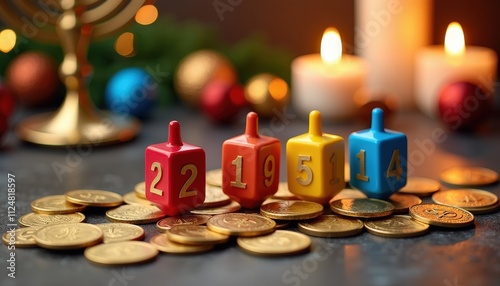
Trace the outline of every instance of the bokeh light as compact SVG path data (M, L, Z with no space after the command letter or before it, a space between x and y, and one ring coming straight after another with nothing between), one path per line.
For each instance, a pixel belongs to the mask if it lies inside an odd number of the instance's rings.
M143 5L137 12L135 16L135 18L136 22L142 25L147 25L151 24L156 20L158 16L158 12L157 8L153 5Z

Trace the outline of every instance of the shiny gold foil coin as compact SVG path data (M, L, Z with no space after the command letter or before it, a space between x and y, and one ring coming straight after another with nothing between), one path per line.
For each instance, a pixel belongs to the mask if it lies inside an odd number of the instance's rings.
M206 184L213 186L220 187L222 187L222 169L213 169L215 170L210 170L206 172Z
M149 223L156 222L166 216L162 211L155 206L139 205L122 205L120 207L106 211L106 218L113 222L117 222L137 224L145 224Z
M276 224L274 220L259 215L240 213L231 213L227 214L223 214L214 216L207 221L207 226L210 230L227 235L242 236L249 237L262 235L270 233L275 230Z
M495 212L499 210L500 208L500 201L495 204L491 206L485 207L475 208L468 211L472 213L473 214L483 214Z
M168 217L160 220L156 223L156 227L158 231L162 232L166 232L166 231L174 226L187 225L202 225L206 223L211 217L210 215L184 215L182 216Z
M351 199L358 198L367 198L367 196L365 194L358 190L346 188L342 190L330 200L330 202L336 200L347 198L353 198Z
M441 191L433 194L432 199L435 203L440 204L463 208L464 209L474 213L475 209L476 210L482 211L494 208L498 202L498 197L494 194L490 192L482 190L472 189L452 189L454 190Z
M36 227L48 225L52 224L71 223L77 223L82 222L86 219L84 214L76 212L78 213L64 214L47 214L29 213L24 215L19 218L19 222L21 226L25 227L29 227L33 226Z
M325 237L346 237L355 235L361 233L363 230L363 223L361 220L353 218L343 217L336 215L323 215L311 220L300 222L298 224L298 229L302 232L312 236Z
M189 245L176 243L168 239L165 234L159 234L151 237L150 243L154 246L160 251L167 253L174 254L186 254L201 253L209 251L213 249L214 245L209 244L205 245Z
M83 211L86 207L82 205L74 204L67 201L64 195L55 195L49 196L44 197L34 200L31 204L31 208L33 212L47 214L65 214L79 212Z
M198 208L210 208L222 206L229 204L231 201L230 197L229 197L225 194L223 192L221 187L212 186L207 184L206 187L205 198L204 203L199 206Z
M167 230L166 234L169 240L179 243L183 244L192 245L200 245L225 243L229 238L229 236L214 232L208 229L207 226L193 225L188 225L186 226L175 226L168 230Z
M445 183L458 186L469 187L490 185L497 182L499 177L497 172L490 169L477 167L453 167L442 172L440 176L440 180Z
M235 201L232 201L228 204L223 206L211 208L198 208L190 211L191 214L208 215L215 215L227 213L232 213L237 211L241 209L241 205Z
M351 217L364 218L370 218L383 217L391 215L394 211L394 207L391 203L381 200L369 198L364 199L345 199L337 200L330 202L330 206L332 211L339 214Z
M95 225L102 229L104 235L103 240L104 243L111 243L123 241L137 240L141 240L145 237L145 232L143 228L132 224L122 223L104 223Z
M154 205L148 200L140 197L134 192L130 192L123 195L123 200L126 204L133 205Z
M276 230L275 232L263 236L253 237L238 237L237 242L238 246L246 252L251 254L260 255L276 256L277 255L290 255L304 252L309 250L311 246L311 239L306 235L296 232L284 230Z
M22 227L24 228L19 228L12 231L8 231L1 237L5 245L15 245L15 247L23 248L26 247L33 247L37 246L34 237L34 233L41 227Z
M408 214L409 210L409 206L410 207L414 205L422 203L422 201L418 196L409 194L399 193L393 193L395 194L391 195L387 201L394 205L394 214Z
M139 197L145 199L146 199L145 184L145 182L144 181L135 185L134 190L135 194Z
M426 204L421 204L410 207L410 213L411 217L418 221L428 224L437 226L454 228L470 226L474 224L474 218L473 214L468 211L463 209L450 206L428 203L424 203Z
M75 190L65 193L66 200L72 203L88 206L97 207L113 207L121 205L123 203L122 196L116 193L102 190Z
M277 192L273 195L272 194L271 198L282 200L299 200L299 198L294 194L289 191L288 184L287 182L280 182L278 186L278 188Z
M314 218L322 215L323 211L323 206L317 203L306 201L293 201L290 200L286 201L279 201L266 204L261 206L260 212L263 216L274 219L285 220L302 220Z
M157 256L159 252L156 247L149 243L140 241L125 241L113 243L102 244L87 248L84 252L84 256L89 260L95 263L105 265L124 265L141 263L153 260Z
M94 225L86 223L66 223L60 224L49 225L41 228L34 233L34 238L38 246L45 248L62 250L71 249L76 249L88 247L102 242L103 237L103 233L101 229Z
M429 225L424 223L419 222L406 215L395 215L388 218L376 220L365 221L364 224L365 228L371 233L375 235L380 236L394 238L401 238L419 236L427 233L429 229Z
M407 184L403 188L398 191L398 193L403 193L416 195L421 197L428 196L435 192L436 192L440 189L440 185L438 181L426 178L418 177L407 177Z

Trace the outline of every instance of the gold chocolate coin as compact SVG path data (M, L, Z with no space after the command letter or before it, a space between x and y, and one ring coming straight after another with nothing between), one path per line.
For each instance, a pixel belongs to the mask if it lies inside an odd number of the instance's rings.
M166 232L168 239L175 242L183 244L192 245L199 245L212 244L225 243L229 238L229 236L214 232L208 229L207 226L193 225L185 225L183 226L175 226L170 229Z
M19 218L19 222L21 226L25 227L29 227L33 226L36 227L48 225L52 224L71 223L77 223L85 221L85 217L82 213L76 212L78 213L64 214L47 214L29 213L24 215Z
M235 201L232 201L228 204L223 206L210 208L198 208L190 211L191 214L204 215L215 215L227 213L232 213L237 211L241 209L241 205Z
M336 215L323 215L311 220L300 222L298 224L298 230L302 232L312 236L325 237L343 237L352 236L361 233L363 230L363 223L361 220L354 218L343 217Z
M371 233L375 235L380 236L394 238L401 238L418 236L426 233L429 229L429 225L424 223L419 222L406 215L395 215L388 218L376 220L365 221L364 224L365 228Z
M104 265L122 265L142 263L153 260L157 256L159 252L156 247L149 243L141 241L123 241L114 243L102 244L87 248L84 252L85 257L92 262Z
M210 208L222 206L229 204L231 201L230 197L229 197L223 192L221 187L212 186L207 184L206 187L205 199L203 204L198 207L201 208Z
M34 233L41 227L22 227L12 231L8 231L1 237L5 245L15 245L15 247L36 247L36 242L34 238Z
M342 190L330 200L330 202L336 200L347 198L367 198L367 196L365 194L358 190L354 189L345 188Z
M298 201L289 200L285 201L277 201L262 205L260 209L260 213L264 216L269 218L283 220L302 220L314 218L320 216L323 212L323 206L317 203L306 201Z
M222 185L222 169L213 169L215 170L210 170L206 172L206 182L207 184L212 186L221 187Z
M442 172L440 176L440 180L445 183L452 185L468 187L481 186L489 185L497 182L499 177L497 172L490 169L477 167L453 167Z
M139 205L122 205L120 207L106 211L106 218L113 222L117 222L137 224L145 224L155 222L166 216L162 211L155 206Z
M474 189L454 189L452 190L442 191L435 193L432 197L432 199L435 203L457 207L459 207L474 213L477 209L480 213L484 213L485 210L491 209L495 209L496 205L498 202L498 197L494 194L490 192L482 190Z
M102 190L72 190L74 191L69 191L65 194L66 200L72 203L88 206L99 207L113 207L121 205L123 203L122 196L116 193Z
M34 233L34 238L38 246L45 248L62 250L69 249L77 249L95 245L103 241L103 233L101 229L94 225L86 223L65 223L63 224L59 224L49 225L41 228Z
M160 251L173 254L185 254L200 253L209 251L213 249L214 245L209 244L205 245L189 245L176 243L168 239L165 234L159 234L151 237L150 243L154 246Z
M399 193L393 193L395 194L391 195L387 201L394 205L394 214L408 214L409 208L410 207L414 205L422 203L422 201L418 196L409 194Z
M299 198L294 194L289 191L288 184L287 182L280 182L278 186L278 189L276 193L271 196L271 198L282 200L299 200Z
M263 236L253 237L238 237L237 242L238 246L246 252L251 254L260 255L290 255L304 252L309 250L311 245L311 239L306 235L296 232L284 230L276 230L275 232Z
M364 218L370 218L383 217L391 215L394 211L394 207L391 203L381 200L369 198L362 199L361 197L356 199L343 199L337 200L330 202L330 206L332 211L339 214L351 217Z
M272 232L275 230L276 224L273 220L259 215L240 213L230 213L228 214L223 214L214 216L207 221L207 226L210 230L227 235L242 236L247 236L245 237L264 235Z
M83 211L86 207L83 205L74 204L67 201L64 195L55 195L49 196L44 197L34 200L31 204L31 208L33 212L47 214L65 214L79 212Z
M406 185L401 189L397 192L402 193L411 194L416 195L422 197L430 195L435 192L436 192L440 189L440 185L438 181L426 178L420 177L408 177Z
M140 197L134 192L130 192L123 195L123 200L126 204L133 205L154 205L148 200Z
M145 237L145 232L143 228L132 224L122 223L104 223L95 225L102 229L104 235L103 240L104 243L111 243L123 241L137 240L141 240Z
M473 214L468 211L463 209L450 206L428 203L423 204L415 205L409 209L411 217L416 220L424 223L437 226L455 228L462 227L466 227L474 224L474 218Z
M211 217L210 215L184 215L180 216L168 217L160 220L156 223L156 227L158 231L162 232L166 232L166 231L174 226L187 225L202 225L206 223Z
M134 190L135 194L139 197L145 199L146 199L145 184L145 182L144 181L135 185Z

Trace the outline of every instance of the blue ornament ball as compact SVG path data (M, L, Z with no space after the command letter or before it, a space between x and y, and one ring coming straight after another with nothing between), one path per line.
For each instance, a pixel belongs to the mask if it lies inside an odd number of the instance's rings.
M105 101L107 108L116 113L130 115L140 118L147 118L151 112L156 102L158 91L158 85L148 72L140 68L126 68L113 75L106 87Z

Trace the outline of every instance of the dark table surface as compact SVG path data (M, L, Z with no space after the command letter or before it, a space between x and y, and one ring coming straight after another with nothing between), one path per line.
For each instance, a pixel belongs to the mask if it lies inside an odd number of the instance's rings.
M346 238L313 238L313 247L309 253L293 256L271 258L251 256L241 251L234 241L206 254L185 256L162 254L155 260L146 264L121 267L106 267L94 265L85 259L81 252L52 251L39 248L15 249L15 279L8 277L7 262L9 251L6 247L0 247L0 285L185 285L438 285L448 286L497 285L500 278L500 212L491 214L477 215L474 228L451 230L433 227L427 235L415 238L381 238L365 232L358 236ZM7 228L7 173L15 174L16 180L16 218L30 211L30 201L43 196L61 194L69 190L86 188L103 189L123 194L133 191L134 184L144 180L144 149L151 144L166 141L168 121L177 119L181 124L183 140L205 148L207 156L207 169L220 168L222 141L244 132L244 113L230 126L213 126L201 115L191 110L178 106L157 111L153 117L144 123L139 137L132 142L108 147L48 148L22 143L10 132L4 140L0 153L0 214L0 227L2 234ZM408 137L409 151L409 175L437 179L441 171L454 166L483 166L500 172L500 119L492 119L477 135L444 132L442 125L415 112L395 114L385 127L405 132ZM284 115L270 120L260 120L261 132L279 138L282 143L282 153L287 139L307 131L307 122L290 110ZM324 123L324 132L342 135L346 140L350 133L368 127L360 122L338 124ZM102 212L87 215L87 222L98 223L107 221ZM146 231L146 242L157 233L154 224L142 225ZM494 185L484 188L500 196L500 186ZM64 172L56 171L54 165L67 165ZM286 180L283 167L280 180ZM25 115L16 114L14 122ZM282 166L286 163L282 155Z

